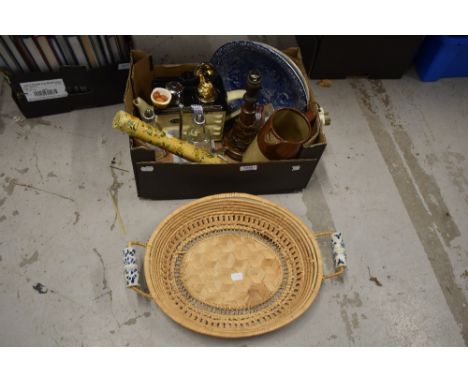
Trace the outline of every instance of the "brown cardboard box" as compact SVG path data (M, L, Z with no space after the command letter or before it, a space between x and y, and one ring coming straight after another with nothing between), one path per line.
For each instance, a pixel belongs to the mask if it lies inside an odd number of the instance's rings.
M190 163L166 163L155 160L155 151L138 144L137 140L130 138L130 149L138 196L142 198L153 199L172 199L195 198L223 192L245 192L253 194L287 193L301 190L307 185L326 146L326 136L321 132L317 143L301 151L300 159L276 161L265 163L232 163L217 165ZM149 100L153 78L176 76L195 67L195 64L170 65L160 65L153 67L151 56L139 51L132 51L132 61L124 97L125 108L128 113L137 115L132 102L134 98L139 97ZM305 74L299 48L291 48L285 51L299 66ZM315 107L315 100L311 91L309 108Z

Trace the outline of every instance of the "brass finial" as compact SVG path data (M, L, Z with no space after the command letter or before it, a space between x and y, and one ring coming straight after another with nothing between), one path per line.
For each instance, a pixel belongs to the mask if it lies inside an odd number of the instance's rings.
M197 66L194 72L195 76L198 77L199 81L198 88L197 87L199 101L202 103L210 103L214 102L216 98L216 94L214 86L211 82L215 79L216 73L214 66L208 63L202 63Z

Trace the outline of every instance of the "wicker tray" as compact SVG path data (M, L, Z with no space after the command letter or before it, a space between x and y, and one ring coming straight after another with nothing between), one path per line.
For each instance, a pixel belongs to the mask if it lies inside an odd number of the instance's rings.
M178 209L161 222L147 243L131 242L123 252L127 278L127 286L144 296L153 299L167 315L183 326L204 334L228 338L254 336L280 328L298 317L310 306L318 292L323 279L339 276L345 269L344 245L341 239L341 234L332 232L313 233L296 217L285 209L265 199L247 194L231 193L201 198ZM333 237L336 273L324 276L320 250L315 237L327 235ZM133 244L146 247L144 271L149 293L143 291L138 284L138 271Z

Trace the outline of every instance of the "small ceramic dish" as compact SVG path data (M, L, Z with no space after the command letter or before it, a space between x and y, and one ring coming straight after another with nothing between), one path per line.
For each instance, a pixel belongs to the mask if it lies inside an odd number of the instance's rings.
M152 89L151 96L151 101L154 106L159 109L163 109L167 107L170 103L172 98L172 95L170 91L164 88L159 87Z

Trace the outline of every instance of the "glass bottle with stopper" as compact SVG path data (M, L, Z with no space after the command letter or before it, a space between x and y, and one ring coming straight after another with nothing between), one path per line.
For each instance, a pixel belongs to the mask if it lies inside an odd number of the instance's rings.
M200 105L192 105L192 125L187 132L187 141L192 144L199 148L206 150L207 152L211 152L211 141L209 133L206 127L206 122L203 107Z
M261 74L255 70L251 70L248 74L247 79L246 92L243 97L243 103L240 114L234 122L233 128L226 134L225 143L226 148L225 153L230 157L238 161L242 160L243 154L258 132L262 122L262 108L257 106L258 92L261 88Z

